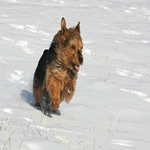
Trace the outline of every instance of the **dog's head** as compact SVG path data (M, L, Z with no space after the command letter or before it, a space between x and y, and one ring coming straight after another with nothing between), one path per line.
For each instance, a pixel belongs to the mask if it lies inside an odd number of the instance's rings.
M63 60L65 67L66 68L70 70L74 73L77 74L80 68L80 64L81 66L83 63L83 57L82 52L83 46L82 39L80 35L80 22L78 23L76 27L71 28L67 29L66 24L66 22L64 18L62 18L61 23L61 30L56 34L57 40L59 37L59 43L61 43L59 47L61 49L61 53L63 57Z

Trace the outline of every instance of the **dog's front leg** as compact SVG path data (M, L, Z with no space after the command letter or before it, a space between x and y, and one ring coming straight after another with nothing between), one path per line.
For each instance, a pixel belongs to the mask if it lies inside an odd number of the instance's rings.
M57 109L58 107L59 109L60 99L60 95L61 87L61 83L58 79L53 76L49 78L48 78L46 82L46 90L49 96L49 97L51 100L49 100L49 104L48 104L50 108L52 109L54 109L50 107L52 107L51 102L52 104L53 102ZM50 101L52 100L52 102Z

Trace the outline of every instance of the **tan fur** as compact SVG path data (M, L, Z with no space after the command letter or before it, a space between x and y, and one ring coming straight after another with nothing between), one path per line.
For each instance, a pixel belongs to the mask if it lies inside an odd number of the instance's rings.
M82 51L83 45L82 40L80 34L80 22L78 23L76 27L67 29L66 24L66 22L64 18L62 18L61 23L61 29L54 37L50 47L49 50L45 50L39 62L34 75L33 88L33 92L36 103L37 106L41 105L44 99L46 103L49 108L50 109L55 112L59 107L60 103L65 100L66 103L69 103L73 96L75 92L76 82L78 70L79 66L83 64L83 60Z

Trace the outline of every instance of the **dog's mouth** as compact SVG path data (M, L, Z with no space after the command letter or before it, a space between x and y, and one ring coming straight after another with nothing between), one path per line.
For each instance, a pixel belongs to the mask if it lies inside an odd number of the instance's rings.
M72 67L71 67L73 70L75 70L75 72L78 72L80 70L80 66L73 63L72 63ZM73 68L72 67L73 67Z
M80 67L79 65L76 65L74 66L76 71L79 71Z

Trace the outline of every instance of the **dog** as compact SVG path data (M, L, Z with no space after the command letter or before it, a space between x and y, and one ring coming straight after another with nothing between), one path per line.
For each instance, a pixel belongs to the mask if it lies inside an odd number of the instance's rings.
M34 74L33 85L33 93L35 100L35 105L36 107L40 107L42 106L42 102L45 101L48 110L50 110L55 113L59 107L60 103L65 100L66 104L70 102L75 92L76 82L78 76L78 72L80 68L80 65L84 64L83 63L83 57L82 53L83 45L82 39L80 33L80 23L79 21L77 25L78 26L67 29L66 25L66 21L63 17L61 20L61 29L54 37L50 45L49 49L44 50L43 54L40 59Z

